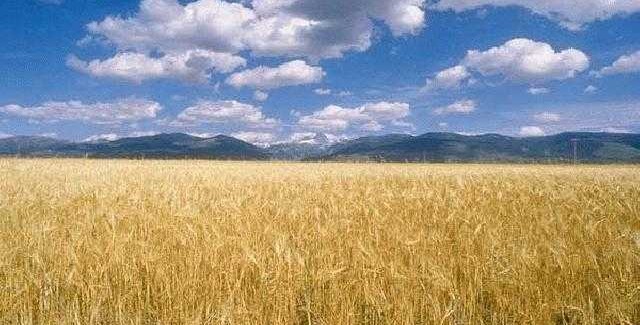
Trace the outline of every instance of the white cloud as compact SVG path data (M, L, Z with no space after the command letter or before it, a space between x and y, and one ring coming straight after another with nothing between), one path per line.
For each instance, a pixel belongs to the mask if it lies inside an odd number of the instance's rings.
M289 138L289 141L297 143L304 143L311 142L316 137L317 133L313 132L295 132L297 133L292 133Z
M246 65L246 60L241 57L225 53L219 53L202 50L191 50L177 54L167 54L159 58L153 58L143 54L131 52L123 52L103 61L97 60L86 62L74 56L70 56L67 61L67 66L95 77L106 77L126 80L139 83L145 80L152 79L171 78L194 83L206 83L214 72L228 73Z
M428 79L425 86L424 90L428 91L432 91L446 89L458 89L471 80L471 75L468 71L467 68L461 65L459 65L454 67L441 71L432 79Z
M584 93L589 94L593 94L597 92L598 90L598 88L596 86L590 85L584 89Z
M368 117L372 120L381 121L398 121L409 116L410 112L410 108L409 104L397 102L380 102L376 103L371 103L363 105L359 109L364 115Z
M560 115L560 120L547 122L536 120L536 124L529 120L531 116L515 113L510 116L511 124L520 125L534 125L543 126L546 134L554 134L564 132L580 131L589 132L600 132L605 129L631 130L635 132L640 131L640 101L606 101L602 102L582 102L570 104L551 104L537 105L531 115L534 119L537 112L553 112ZM502 131L506 133L517 133L518 129L509 128Z
M525 126L520 129L519 135L525 137L533 137L544 136L545 132L539 127L535 126Z
M354 94L352 92L348 91L335 91L331 89L322 88L314 89L314 93L321 96L328 96L334 94L339 97L346 97L351 96Z
M299 117L298 126L304 129L319 131L343 131L353 126L358 128L361 131L378 131L384 129L386 123L400 122L410 114L410 106L405 103L400 103L381 102L367 104L354 108L345 108L335 105L330 105L319 111L314 112L313 114Z
M417 130L414 124L410 122L402 120L394 120L390 122L391 126L393 126L399 128L407 129L412 131L416 131Z
M628 129L611 127L607 127L602 129L601 132L614 133L632 133L632 131Z
M559 114L550 112L542 112L534 115L534 119L539 122L545 123L554 122L558 122L562 120L562 118Z
M139 137L143 137L152 136L160 134L160 132L154 131L135 131L124 135L113 133L99 134L90 136L83 140L83 142L111 141L115 141L124 138Z
M237 53L246 49L257 55L320 58L341 57L346 51L363 51L369 48L374 32L373 19L384 22L396 36L417 34L424 26L424 0L362 0L354 1L332 0L323 1L309 0L259 0L236 2L217 0L196 0L183 5L176 0L143 0L137 13L132 16L110 16L102 21L89 24L88 28L91 33L102 36L121 49L132 49L145 53L153 51L170 52L198 49L205 49L217 52Z
M259 132L239 132L231 134L231 136L249 143L260 146L265 147L272 143L276 141L276 137L273 133Z
M114 133L110 133L106 134L99 134L90 136L83 140L83 142L89 142L108 141L113 141L117 140L121 138L120 136Z
M532 95L537 95L546 94L550 92L551 91L547 88L537 87L532 87L527 90L528 93Z
M36 135L38 136L48 138L58 138L58 133L54 132L45 132L47 133L42 133Z
M438 126L443 129L447 129L449 126L449 124L445 122L442 122L438 123Z
M254 92L253 97L255 100L260 101L262 102L267 100L269 98L269 94L265 92L258 90Z
M469 114L477 110L477 103L472 100L461 100L447 106L437 108L432 112L436 115L460 114L465 114L463 115Z
M127 122L133 122L148 119L155 118L162 107L159 103L153 101L134 99L124 99L118 101L107 103L100 102L91 104L86 104L79 101L55 102L47 102L41 105L37 106L24 107L19 105L9 105L0 107L0 112L7 115L30 119L30 120L47 122L70 121L81 121L94 124L119 124Z
M636 73L640 72L640 50L632 54L622 56L615 61L612 65L604 68L598 73L601 76L620 74L631 73Z
M367 119L357 108L355 109L345 108L335 105L331 105L324 108L323 110L315 112L311 115L299 117L298 125L306 129L329 131L339 131L347 129L352 122L366 123Z
M102 36L115 45L120 49L129 50L133 49L145 53L156 50L164 52L172 52L196 49L206 49L218 52L235 53L247 48L241 35L257 17L253 10L240 4L217 0L204 0L192 2L184 6L175 0L141 0L139 12L130 17L110 16L99 22L93 22L88 25L88 29L91 33Z
M485 51L475 50L468 51L464 59L457 66L441 71L432 79L428 79L422 91L432 91L450 89L456 89L474 84L478 81L473 78L472 71L486 77L499 76L514 82L535 85L554 80L563 80L573 78L579 73L588 69L590 63L587 55L577 49L568 49L557 52L549 44L521 38L510 40L502 45L491 48ZM532 87L527 91L531 94L537 95L549 92L549 88L537 87Z
M261 108L251 105L232 100L228 101L202 101L193 106L187 108L177 116L177 120L170 124L177 126L205 124L226 123L238 124L254 128L272 128L278 125L278 121L272 118L268 118L262 113Z
M589 58L581 51L574 49L566 49L557 53L548 43L537 42L527 39L513 39L500 46L494 47L486 51L472 50L468 52L462 64L468 68L476 71L485 76L493 76L500 75L511 81L535 84L553 80L563 80L575 77L576 74L585 71L589 66Z
M439 10L453 10L457 12L476 9L486 6L519 6L527 8L536 13L559 22L567 28L574 30L580 29L584 25L595 21L608 19L616 15L624 15L640 11L640 2L636 0L440 0L433 7Z
M3 139L13 137L13 135L1 132L0 133L0 139Z
M470 137L482 135L487 133L486 132L482 132L476 131L477 132L463 131L456 131L453 133L457 134Z
M215 133L205 132L201 133L195 132L188 132L187 134L192 136L201 138L205 138L205 139L214 137L218 135L219 135L219 133Z
M145 137L154 136L160 134L160 132L156 131L133 131L135 132L130 132L130 133L125 136L127 137Z
M325 96L333 94L331 89L318 88L314 90L314 93L318 95Z
M307 65L305 61L295 60L283 64L274 68L261 66L257 68L243 71L232 74L225 82L237 88L248 87L264 90L273 89L283 87L317 83L323 80L325 73L321 67L315 67Z
M383 130L384 128L385 127L378 122L376 121L369 121L361 126L360 129L363 131L373 132L377 132Z

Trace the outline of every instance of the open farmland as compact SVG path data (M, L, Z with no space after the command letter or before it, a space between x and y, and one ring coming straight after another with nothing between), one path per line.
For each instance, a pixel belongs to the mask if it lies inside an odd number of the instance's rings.
M262 163L190 161L39 160L0 159L0 324L640 324L640 166L546 166Z

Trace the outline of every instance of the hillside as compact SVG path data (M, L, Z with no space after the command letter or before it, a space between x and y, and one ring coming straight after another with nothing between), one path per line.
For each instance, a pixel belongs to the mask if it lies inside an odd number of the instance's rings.
M221 135L210 138L204 138L196 137L185 134L177 133L173 134L161 134L152 136L125 138L113 141L74 143L62 142L51 139L39 138L37 142L33 139L27 137L11 138L0 140L0 154L19 154L31 156L82 156L102 158L194 158L217 159L256 160L267 159L268 155L261 149L251 144L234 138Z
M520 138L491 134L471 136L449 133L428 133L420 136L391 136L371 137L353 140L334 146L332 153L322 158L332 160L358 159L393 161L430 161L434 162L455 161L503 161L508 162L545 161L567 161L573 159L573 147L572 140L576 139L578 159L587 162L640 162L640 135L634 134L590 133L566 133L542 137Z
M180 158L258 160L272 159L283 160L330 160L436 162L559 162L572 161L574 152L573 141L576 142L578 159L582 162L619 163L640 163L640 134L590 133L564 133L550 136L522 138L491 134L469 136L452 133L429 133L417 136L399 134L365 137L331 144L321 136L300 142L274 144L268 148L264 149L235 138L222 135L210 138L202 138L180 133L175 133L98 142L83 142L75 143L41 137L14 137L0 140L0 155L89 157L104 158Z
M4 138L0 139L0 155L13 155L37 153L40 155L53 154L70 143L67 142L46 137L34 136L18 136L14 137Z

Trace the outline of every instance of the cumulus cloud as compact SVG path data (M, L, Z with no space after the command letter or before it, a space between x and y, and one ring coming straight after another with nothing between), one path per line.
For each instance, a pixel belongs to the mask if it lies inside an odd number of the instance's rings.
M249 143L260 146L265 147L274 142L275 142L276 138L275 134L264 132L254 132L248 131L246 132L239 132L231 134L231 136Z
M207 124L227 123L246 126L253 128L273 128L280 123L276 120L265 116L259 107L232 100L226 101L201 101L195 105L187 108L179 114L176 121L171 123L176 126Z
M250 9L241 4L217 0L203 0L192 2L183 6L176 0L143 0L140 4L139 12L130 17L114 16L109 16L100 22L92 22L87 26L89 31L96 35L102 36L119 48L125 50L135 50L146 53L156 50L164 52L173 52L197 49L206 49L218 52L236 53L246 48L242 37L238 37L249 26L250 22L256 19L256 14Z
M118 101L106 103L99 102L97 103L87 104L80 101L54 102L56 101L48 102L38 106L29 106L25 107L18 105L9 105L0 107L0 113L12 116L30 119L30 120L46 122L71 121L80 121L95 124L121 124L127 122L134 122L142 120L155 118L162 107L159 103L152 101L136 99L124 99Z
M423 90L429 91L461 88L475 83L472 72L487 77L498 76L514 82L535 85L554 80L566 80L574 77L579 73L587 70L590 64L588 56L579 50L571 49L556 51L549 44L528 39L519 38L508 41L502 45L491 48L485 51L477 50L469 50L460 64L451 68L441 71L433 78L428 80ZM548 88L536 87L530 87L529 93L536 95L548 92Z
M555 80L563 80L575 77L579 73L585 71L589 66L589 59L585 53L575 49L568 49L557 52L549 44L526 39L513 39L500 46L494 47L486 51L473 50L469 51L463 61L463 65L480 73L485 76L494 76L499 75L511 81L527 83L540 83Z
M269 98L269 94L265 92L257 90L257 91L254 92L253 97L255 100L260 101L265 101Z
M463 114L462 115L472 114L471 113L477 110L477 103L472 100L461 100L447 106L441 107L434 110L433 113L436 115Z
M105 134L99 134L90 136L83 140L83 142L92 142L109 141L113 141L117 140L121 138L122 137L117 134L113 133L109 133Z
M556 113L548 112L542 112L534 115L534 119L539 122L546 123L554 122L558 122L562 119L560 115Z
M135 132L131 132L126 135L128 137L143 137L154 136L160 134L160 132L156 131L133 131Z
M328 106L321 110L315 112L309 115L299 117L298 126L304 129L319 131L344 131L351 127L355 127L360 131L379 131L385 128L385 125L400 122L410 114L410 108L409 104L397 102L381 102L377 103L370 103L354 108L346 108L335 105Z
M125 138L145 137L152 136L160 134L160 132L154 131L136 131L125 134L107 133L103 134L99 134L90 136L83 140L83 142L90 142L109 141L113 141Z
M246 50L264 56L308 57L317 59L340 57L347 51L363 51L369 48L374 32L373 19L383 22L396 36L417 34L425 25L424 0L360 0L354 1L332 0L323 1L309 0L259 0L236 2L229 2L221 0L197 0L182 5L176 0L142 0L139 11L130 17L110 16L99 22L94 22L88 25L89 32L103 37L121 49L132 49L146 53L153 51L171 52L195 49L204 49L217 52L236 53Z
M600 132L605 129L631 130L637 133L640 129L640 101L623 101L619 102L613 101L593 102L591 103L582 101L578 103L568 104L558 103L554 104L550 103L537 107L535 111L525 115L514 113L510 119L512 123L508 126L534 125L544 127L545 133L550 134L579 131L582 132ZM502 131L506 133L517 133L519 129L514 129L510 128ZM550 115L546 114L537 116L541 112L550 112L559 116ZM533 121L529 120L533 117Z
M381 22L389 28L394 36L415 35L423 28L425 19L424 0L361 0L353 1L331 0L326 1L304 0L255 0L237 1L215 0L197 0L184 3L177 0L142 0L138 11L130 15L109 16L100 21L94 21L87 25L88 35L83 39L114 46L118 52L112 58L84 61L73 56L67 61L70 67L96 77L107 77L139 82L152 79L169 78L190 82L205 83L216 73L228 74L247 63L240 55L297 58L305 58L314 62L321 59L342 57L346 52L367 50L372 44L375 22ZM277 85L262 84L255 87L264 89L277 88ZM303 80L287 80L293 84L310 83Z
M622 56L615 61L612 65L604 68L597 75L603 76L619 74L634 73L640 72L640 50L632 54Z
M325 96L334 95L340 97L346 97L351 96L354 94L352 92L344 90L341 91L324 88L316 88L318 89L314 89L314 93L321 96Z
M601 132L614 133L634 133L630 130L628 129L609 127L608 127L600 130Z
M332 94L332 90L331 89L319 88L318 88L314 90L314 92L315 94L323 96L327 96Z
M545 134L544 130L541 128L537 126L523 126L525 127L521 127L519 134L520 136L525 137L535 137L544 136Z
M47 133L41 133L36 135L40 137L51 138L58 138L58 133L54 132L45 132Z
M566 28L574 30L578 30L584 25L595 21L608 19L614 16L634 13L640 11L640 2L633 0L440 0L432 7L438 10L452 10L459 12L481 8L485 6L520 6L528 9L536 13L559 22Z
M597 92L598 90L598 88L596 86L590 85L584 89L584 93L589 94L593 94Z
M532 95L537 95L546 94L550 92L550 89L541 87L532 87L528 89L527 92Z
M295 60L283 64L274 68L261 66L257 68L238 72L231 75L225 82L237 88L248 87L265 90L274 89L282 87L317 83L321 81L326 74L321 67L308 66L306 62L299 60Z
M246 65L246 60L241 57L225 53L219 53L203 50L190 50L176 54L167 54L158 58L154 58L145 54L130 52L119 53L113 57L105 60L93 60L89 62L81 60L75 56L70 56L67 61L67 66L95 77L106 77L126 80L139 83L145 80L152 79L171 78L194 83L206 83L214 72L228 73Z
M465 66L460 65L438 72L435 77L427 80L424 90L429 91L441 90L446 89L457 89L461 87L467 83L472 82L471 75Z
M215 137L216 136L220 135L220 133L202 132L188 132L187 134L195 137L204 138L206 139Z

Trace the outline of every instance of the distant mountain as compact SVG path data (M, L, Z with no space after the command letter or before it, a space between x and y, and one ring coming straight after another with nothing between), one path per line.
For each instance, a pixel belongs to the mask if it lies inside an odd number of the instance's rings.
M177 133L131 138L124 138L113 141L85 142L77 143L42 137L29 137L25 136L0 139L0 155L91 157L104 158L186 158L252 160L276 159L283 160L344 160L434 162L567 162L573 159L575 142L578 158L581 162L622 163L640 163L640 134L584 133L566 133L541 137L521 138L490 134L471 136L449 133L429 133L418 136L395 134L359 138L332 144L326 136L321 134L313 135L291 143L276 144L264 149L235 138L222 135L210 138L203 138Z
M331 142L325 134L317 133L316 134L301 138L294 142L274 144L268 147L267 150L272 159L281 160L301 160L323 156L330 154Z
M352 156L363 155L378 156L381 152L377 152L378 148L387 148L388 151L396 145L414 138L410 135L402 134L391 134L389 135L364 137L343 142L336 144L331 148L332 156L336 157L345 156Z
M476 161L495 161L516 162L539 161L569 161L573 159L573 140L576 142L578 158L586 162L640 162L640 134L585 133L564 133L552 136L523 138L510 137L494 134L467 136L451 133L428 133L420 136L396 135L357 139L336 145L331 154L322 158L334 160L349 160L424 161L436 162L457 161L465 162Z
M37 156L46 155L69 156L82 156L102 158L183 158L260 160L269 158L268 154L263 150L251 144L234 138L221 135L210 138L202 138L179 133L129 138L124 138L113 141L74 143L50 141L50 147L42 137L38 139L39 146L35 146L30 138L25 137L2 139L0 143L0 148L2 154L21 154ZM12 143L12 146L2 146L4 142ZM30 151L23 149L29 144ZM23 148L19 151L15 149Z
M306 137L303 137L297 140L296 143L301 144L312 144L322 146L331 144L331 141L326 134L322 133L315 133L314 135L310 135Z
M34 136L17 136L15 137L4 138L0 139L0 155L20 155L18 154L28 155L36 153L40 155L54 154L58 150L69 144L69 142L46 137Z

